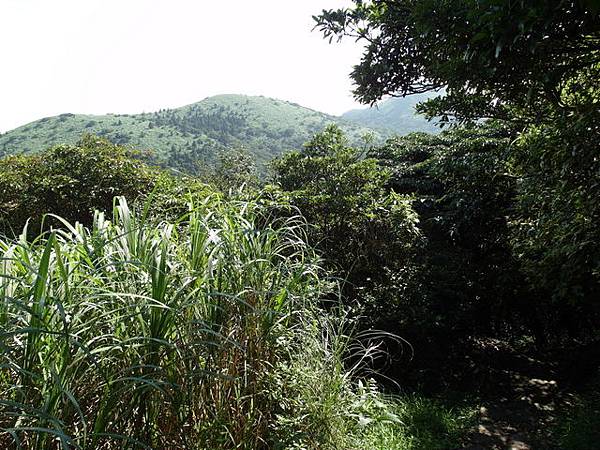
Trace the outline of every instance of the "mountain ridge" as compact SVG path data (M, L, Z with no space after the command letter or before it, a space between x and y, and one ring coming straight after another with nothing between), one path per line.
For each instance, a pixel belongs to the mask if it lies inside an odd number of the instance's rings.
M426 93L422 94L415 94L405 97L393 97L386 99L371 107L351 110L344 113L339 117L353 123L359 123L363 126L392 131L393 133L402 135L412 132L419 132L438 133L441 131L434 121L429 122L422 116L416 114L415 107L418 103L425 101L433 97L434 93Z
M98 115L66 113L34 121L0 135L0 157L12 154L37 152L58 144L74 144L84 133L94 134L104 137L117 144L130 146L144 152L152 163L188 172L195 172L198 161L210 165L214 163L219 153L232 148L244 148L253 155L259 167L263 167L268 161L286 151L299 148L316 133L333 123L341 127L354 145L361 143L365 134L371 134L378 143L395 133L392 129L375 126L366 126L357 121L320 112L292 102L261 96L250 96L234 94L222 94L205 98L200 101L179 107L141 114L114 114Z

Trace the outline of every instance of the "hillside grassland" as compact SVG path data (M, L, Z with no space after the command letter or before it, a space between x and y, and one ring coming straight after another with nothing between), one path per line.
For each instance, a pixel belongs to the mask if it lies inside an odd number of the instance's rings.
M167 109L152 113L95 116L91 115L68 114L42 119L11 131L0 136L0 155L38 152L55 145L75 143L86 133L103 137L116 144L125 145L141 151L150 162L194 174L198 169L198 164L214 165L220 153L233 148L244 148L250 153L258 166L264 172L264 165L274 157L287 150L298 148L313 135L332 123L338 123L356 143L361 142L363 135L370 133L374 135L376 140L381 140L389 131L374 131L367 127L354 124L348 121L287 102L268 98L237 95L219 95L178 109Z

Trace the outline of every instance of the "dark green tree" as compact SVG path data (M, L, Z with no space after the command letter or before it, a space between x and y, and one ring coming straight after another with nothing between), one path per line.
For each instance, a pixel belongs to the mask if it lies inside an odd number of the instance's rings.
M344 291L348 300L366 299L363 293L379 283L386 283L391 274L410 264L419 235L417 227L417 216L412 208L410 199L392 192L386 187L392 172L382 167L372 158L364 158L363 151L349 146L345 136L337 126L331 125L308 142L302 151L296 151L285 154L272 163L273 179L289 196L291 204L297 207L311 225L309 232L310 241L319 249L329 266L340 279L345 280ZM381 311L382 302L369 298L371 318L381 325L381 316L373 310Z
M132 201L151 190L160 176L159 172L137 159L131 151L96 136L87 135L74 145L61 145L35 155L10 156L0 161L0 229L7 233L20 233L27 220L30 219L30 229L34 234L38 231L44 214L51 213L56 214L72 222L77 221L88 225L92 222L93 210L111 211L114 197L122 195ZM58 225L50 219L45 224Z
M254 158L249 152L242 148L229 149L222 150L219 154L214 168L206 167L202 170L204 179L208 182L224 192L235 191L243 187L252 189L259 186L259 178L257 169Z
M596 329L600 316L597 294L600 290L600 229L597 225L600 212L600 159L597 152L600 139L600 6L596 0L542 0L522 1L500 0L355 0L353 8L325 11L314 19L327 38L351 36L367 43L362 59L351 74L356 84L355 96L363 102L374 102L386 94L403 96L443 88L446 93L421 105L419 109L431 117L440 116L444 122L453 117L465 123L495 117L518 131L503 158L516 179L517 201L510 211L513 257L518 260L527 276L532 298L537 298L540 308L544 309L548 333L555 335L566 329L574 336Z
M546 110L530 107L551 104L566 107L564 89L579 90L598 78L600 67L600 26L599 5L596 0L533 0L527 1L491 0L354 0L354 8L325 11L315 18L317 26L327 38L350 36L366 42L366 47L361 62L354 69L352 76L356 84L355 95L361 101L371 103L388 94L402 96L446 88L446 98L429 102L427 109L432 116L452 115L468 119L485 117L514 118L516 108L525 108L526 116L538 116Z
M393 297L395 291L405 297L397 299L404 304L405 318L419 326L422 331L452 335L458 339L473 334L496 335L510 329L520 331L525 326L541 336L537 305L526 296L525 281L518 262L512 255L509 217L516 201L517 180L505 158L506 153L515 132L508 127L492 123L485 125L447 131L437 136L420 133L391 139L384 146L372 149L368 156L377 158L382 166L393 172L388 184L393 191L413 198L413 207L419 217L418 228L423 239L415 259L411 283L402 291L392 286L380 288L391 292L381 297Z

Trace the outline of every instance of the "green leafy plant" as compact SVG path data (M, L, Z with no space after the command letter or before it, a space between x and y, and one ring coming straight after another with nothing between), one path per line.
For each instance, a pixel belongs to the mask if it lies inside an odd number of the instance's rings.
M275 352L278 327L286 328L296 310L310 306L310 299L319 295L318 271L309 248L304 245L302 222L291 220L260 229L255 224L262 211L255 203L224 203L215 195L190 205L190 212L177 223L151 222L147 214L132 212L122 198L116 205L112 222L97 211L91 229L56 217L62 228L28 242L24 233L18 241L3 240L0 244L2 259L0 279L1 297L0 441L4 446L29 449L68 448L166 447L191 448L260 448L271 420L267 381L270 369L279 357Z
M380 166L374 158L364 158L364 151L350 146L343 133L338 127L331 126L308 142L302 152L290 152L273 162L273 179L289 197L290 201L307 219L312 226L309 232L309 241L318 248L328 264L340 278L346 280L345 293L349 299L357 297L353 293L385 275L384 268L388 266L400 267L409 260L413 246L420 239L417 227L418 218L411 206L410 198L390 192L386 185L392 172Z
M123 195L133 200L152 189L159 177L159 172L138 160L133 152L92 135L84 136L76 145L64 145L55 147L36 155L13 156L0 160L0 230L19 234L26 222L30 220L29 230L35 234L40 230L42 216L47 213L59 214L70 221L78 221L87 225L91 225L95 208L108 213L112 208L113 198L118 195Z

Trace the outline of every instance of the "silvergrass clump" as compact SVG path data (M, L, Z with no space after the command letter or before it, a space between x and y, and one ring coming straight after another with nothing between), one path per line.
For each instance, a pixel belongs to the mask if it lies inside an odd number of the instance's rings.
M400 433L404 426L390 401L383 399L371 381L358 382L366 362L383 356L371 332L366 334L361 345L342 307L321 308L320 303L333 286L323 275L314 252L306 245L304 220L295 215L272 213L279 206L260 200L224 200L217 195L189 198L189 212L177 220L156 222L151 216L151 199L138 211L130 209L123 197L115 201L112 221L97 211L91 229L54 216L63 226L29 241L26 228L17 240L0 239L0 448L41 450L92 449L331 449L376 448L373 439L387 439L389 433Z
M267 213L253 201L222 201L217 195L190 202L189 213L175 223L152 223L147 208L136 214L122 198L116 202L111 222L98 212L90 229L63 221L63 227L28 242L26 229L19 240L0 240L0 448L38 449L187 448L266 448L275 409L269 387L270 376L281 357L277 342L284 330L292 329L300 311L313 309L321 287L315 256L305 242L303 221L295 217L269 223L261 219Z

